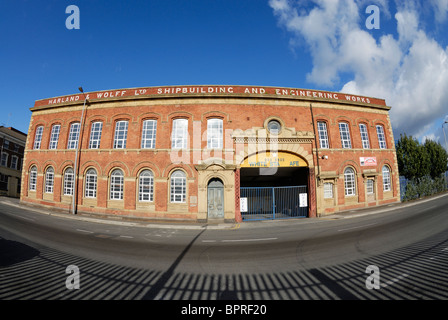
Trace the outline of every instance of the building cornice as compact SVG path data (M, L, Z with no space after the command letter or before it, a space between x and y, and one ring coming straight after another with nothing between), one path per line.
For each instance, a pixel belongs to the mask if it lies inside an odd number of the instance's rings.
M124 101L172 99L203 98L221 98L232 99L236 98L251 99L290 101L319 102L323 102L333 104L342 104L354 106L359 106L386 110L390 110L384 99L334 92L318 90L257 86L244 86L214 85L206 86L203 85L199 86L178 86L134 88L92 92L86 93L86 97L91 104ZM71 106L83 105L85 97L81 94L75 94L45 99L37 100L34 106L29 110L33 111Z

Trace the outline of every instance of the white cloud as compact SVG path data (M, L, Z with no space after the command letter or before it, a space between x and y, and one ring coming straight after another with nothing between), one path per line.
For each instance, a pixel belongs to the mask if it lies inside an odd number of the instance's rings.
M435 15L436 20L439 22L443 22L447 19L448 9L448 0L430 0L430 2L434 9Z
M312 70L307 76L307 80L317 85L330 86L340 86L339 79L342 74L350 74L352 79L342 85L342 92L385 98L388 105L392 106L391 119L396 133L405 132L418 138L422 138L424 134L431 136L427 131L431 129L434 121L446 115L448 111L448 47L444 49L437 41L429 36L422 28L418 11L421 6L419 2L405 1L397 4L397 11L394 16L396 23L396 32L382 35L377 41L372 31L365 28L365 5L375 3L389 15L387 3L383 1L327 0L315 0L310 5L299 7L304 2L295 2L287 0L270 0L269 3L282 26L292 33L294 44L305 44L311 55L313 63ZM448 0L432 0L435 20L445 19L448 8Z

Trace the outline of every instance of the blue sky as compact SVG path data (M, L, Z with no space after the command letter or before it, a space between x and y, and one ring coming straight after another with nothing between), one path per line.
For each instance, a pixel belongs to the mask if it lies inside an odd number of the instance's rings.
M385 98L387 103L392 106L391 117L396 136L403 131L422 139L428 137L444 143L441 126L448 112L448 64L443 58L448 53L447 18L448 2L444 0L431 0L431 6L416 1L352 0L329 1L249 0L169 0L125 1L3 0L0 4L0 123L27 132L34 100L76 93L80 85L87 91L166 85L215 84L277 86L330 90ZM364 26L368 15L364 10L371 3L380 9L380 29L369 30ZM80 30L68 30L64 24L69 16L65 11L68 5L77 5L80 11Z

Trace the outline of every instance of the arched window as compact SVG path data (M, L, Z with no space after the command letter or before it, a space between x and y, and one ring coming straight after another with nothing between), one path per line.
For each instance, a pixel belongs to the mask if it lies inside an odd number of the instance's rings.
M37 177L37 170L36 166L32 166L30 169L29 178L29 190L32 191L36 191Z
M100 147L102 128L102 122L98 121L92 123L91 128L89 144L89 149L97 149Z
M72 168L67 168L65 171L64 175L63 190L63 194L66 195L73 195L74 187L74 172Z
M223 120L221 119L213 118L207 120L207 148L210 149L221 149L223 146Z
M142 133L141 148L144 149L153 149L155 148L156 136L157 124L157 120L145 120L144 122L143 120Z
M145 170L140 173L139 178L139 201L143 201L152 202L153 200L153 173L149 170Z
M77 149L78 145L79 136L80 132L80 123L72 123L70 127L69 136L67 145L67 149Z
M114 137L114 141L113 148L116 149L125 149L126 147L127 138L128 126L128 121L124 120L120 121L117 121L116 123Z
M386 149L387 147L385 135L384 128L382 125L377 125L376 127L378 139L380 149Z
M61 125L57 124L56 124L52 126L52 128L49 145L49 149L57 149L59 136L60 132Z
M113 200L123 200L124 180L124 176L121 170L117 169L116 169L111 173L110 184L110 199Z
M97 173L95 169L91 168L86 172L85 181L85 197L88 198L96 198L97 190Z
M174 119L173 121L172 136L171 134L172 144L172 149L183 149L187 148L188 144L188 120L186 119Z
M383 185L383 191L390 191L391 189L391 182L390 171L389 167L385 165L382 169Z
M345 196L352 196L356 195L355 175L355 170L349 167L344 170L344 182Z
M323 121L318 121L317 123L319 140L320 144L320 147L324 149L328 149L329 148L329 144L327 127L327 123Z
M350 133L349 128L349 124L345 122L340 122L339 125L340 135L342 148L352 148L351 143Z
M54 181L54 170L51 166L47 168L45 176L45 193L53 193Z
M370 148L370 144L369 139L367 125L363 123L359 124L359 125L361 137L362 145L364 149L368 149Z
M186 201L186 177L185 173L181 170L177 170L172 173L170 181L170 201L173 203L185 203Z
M43 126L40 126L36 128L35 137L34 142L33 149L40 149L41 145L43 129Z

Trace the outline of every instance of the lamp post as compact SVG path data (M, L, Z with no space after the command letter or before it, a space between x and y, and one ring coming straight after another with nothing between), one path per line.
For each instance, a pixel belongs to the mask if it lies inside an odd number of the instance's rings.
M78 140L75 153L74 174L74 184L72 202L72 214L76 214L77 187L78 173L78 165L79 159L78 154L80 150L80 146L82 141L83 124L84 112L87 100L82 87L78 87L79 91L84 95L84 102L81 115L80 122L80 126L79 131Z

